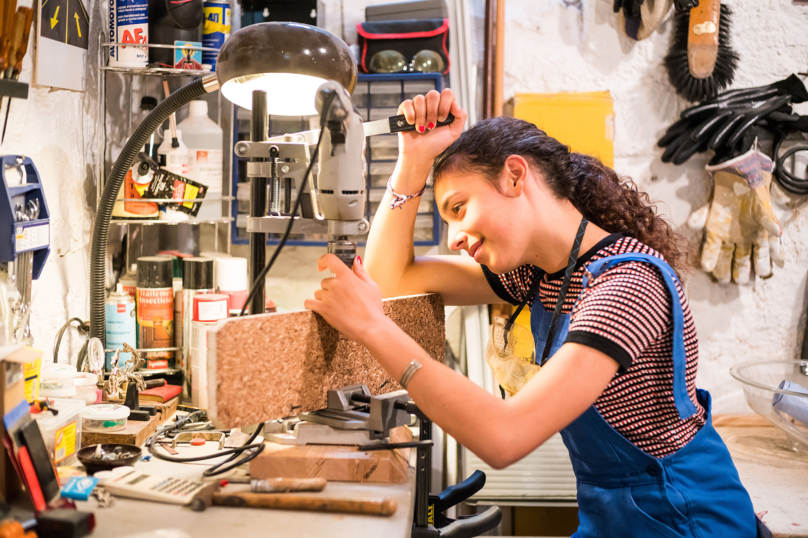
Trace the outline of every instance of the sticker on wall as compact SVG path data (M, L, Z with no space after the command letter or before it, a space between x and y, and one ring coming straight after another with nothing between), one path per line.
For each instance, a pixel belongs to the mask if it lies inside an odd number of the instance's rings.
M89 43L89 16L81 0L42 0L39 11L38 22L36 72L35 84L78 91L85 91L86 68Z

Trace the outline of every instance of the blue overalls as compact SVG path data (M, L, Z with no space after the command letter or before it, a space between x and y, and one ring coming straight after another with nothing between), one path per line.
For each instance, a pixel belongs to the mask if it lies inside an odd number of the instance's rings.
M727 449L711 422L709 392L697 390L698 401L707 411L706 423L689 443L672 455L658 459L640 450L609 425L593 405L560 433L569 451L577 483L577 498L579 506L579 528L573 538L690 537L755 538L758 528L750 497L743 486ZM698 411L688 394L686 380L686 358L683 333L684 317L676 286L677 277L669 265L660 259L646 254L630 253L600 259L590 264L583 280L584 290L590 280L615 265L630 261L650 263L659 269L671 294L673 309L673 339L674 401L680 417L685 419ZM531 324L537 350L544 349L553 313L542 308L537 294L531 314ZM568 313L559 321L551 349L551 356L564 344L569 328L570 317Z

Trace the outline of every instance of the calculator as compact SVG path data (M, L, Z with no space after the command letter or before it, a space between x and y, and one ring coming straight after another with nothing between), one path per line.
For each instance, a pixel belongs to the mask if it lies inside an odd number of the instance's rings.
M206 484L168 476L148 474L138 470L134 469L104 481L103 486L109 493L122 497L132 498L183 505L191 502L195 496Z

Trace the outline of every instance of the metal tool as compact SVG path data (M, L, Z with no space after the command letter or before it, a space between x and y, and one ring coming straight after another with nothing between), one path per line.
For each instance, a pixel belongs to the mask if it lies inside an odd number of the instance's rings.
M417 126L408 123L404 115L391 116L385 119L367 122L363 123L363 128L365 137L383 134L388 134L401 132L414 131ZM437 122L435 128L451 124L455 119L452 114L448 114L446 120Z
M219 443L218 449L223 451L226 435L224 432L209 432L205 431L201 432L189 431L179 433L175 436L172 442L172 448L176 448L179 443L191 443L195 439L201 439L206 442L211 441Z
M211 505L258 508L359 514L383 516L391 516L397 511L397 500L390 498L353 498L349 499L331 498L323 496L305 496L268 493L249 493L245 492L219 493L220 483L216 481L199 491L191 502L191 509L195 511L203 511Z
M247 477L243 478L227 478L228 484L249 484L251 493L282 493L291 492L318 491L324 490L327 484L327 480L323 477L313 478L283 478L255 479Z
M327 394L327 408L280 420L265 423L264 430L267 440L282 444L296 445L315 444L338 445L365 445L382 444L388 442L391 430L396 427L411 424L411 414L407 410L407 404L411 403L408 393L402 390L372 397L367 385L354 385L343 388L329 390Z

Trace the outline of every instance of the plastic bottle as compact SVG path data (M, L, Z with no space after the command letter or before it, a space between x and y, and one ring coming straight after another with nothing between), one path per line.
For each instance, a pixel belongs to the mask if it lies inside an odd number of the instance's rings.
M156 97L147 96L141 97L140 110L133 126L133 129L138 127L157 105L158 103ZM158 159L157 150L162 140L162 128L160 126L151 136L149 140L144 147L144 151L151 157L156 160Z
M187 147L184 142L181 130L178 128L176 132L179 147L176 148L172 147L172 138L167 130L165 133L165 137L158 150L158 154L161 166L169 172L190 178L190 156ZM188 214L179 211L173 208L169 208L167 204L160 204L159 219L173 221L185 221L189 220Z
M182 130L185 144L187 145L189 156L189 169L188 177L207 186L208 191L204 199L218 199L220 200L203 203L196 218L201 220L212 219L218 219L222 217L222 204L220 199L222 195L223 163L223 131L216 123L208 117L208 106L207 102L199 100L190 102L189 116L178 125L178 132Z

